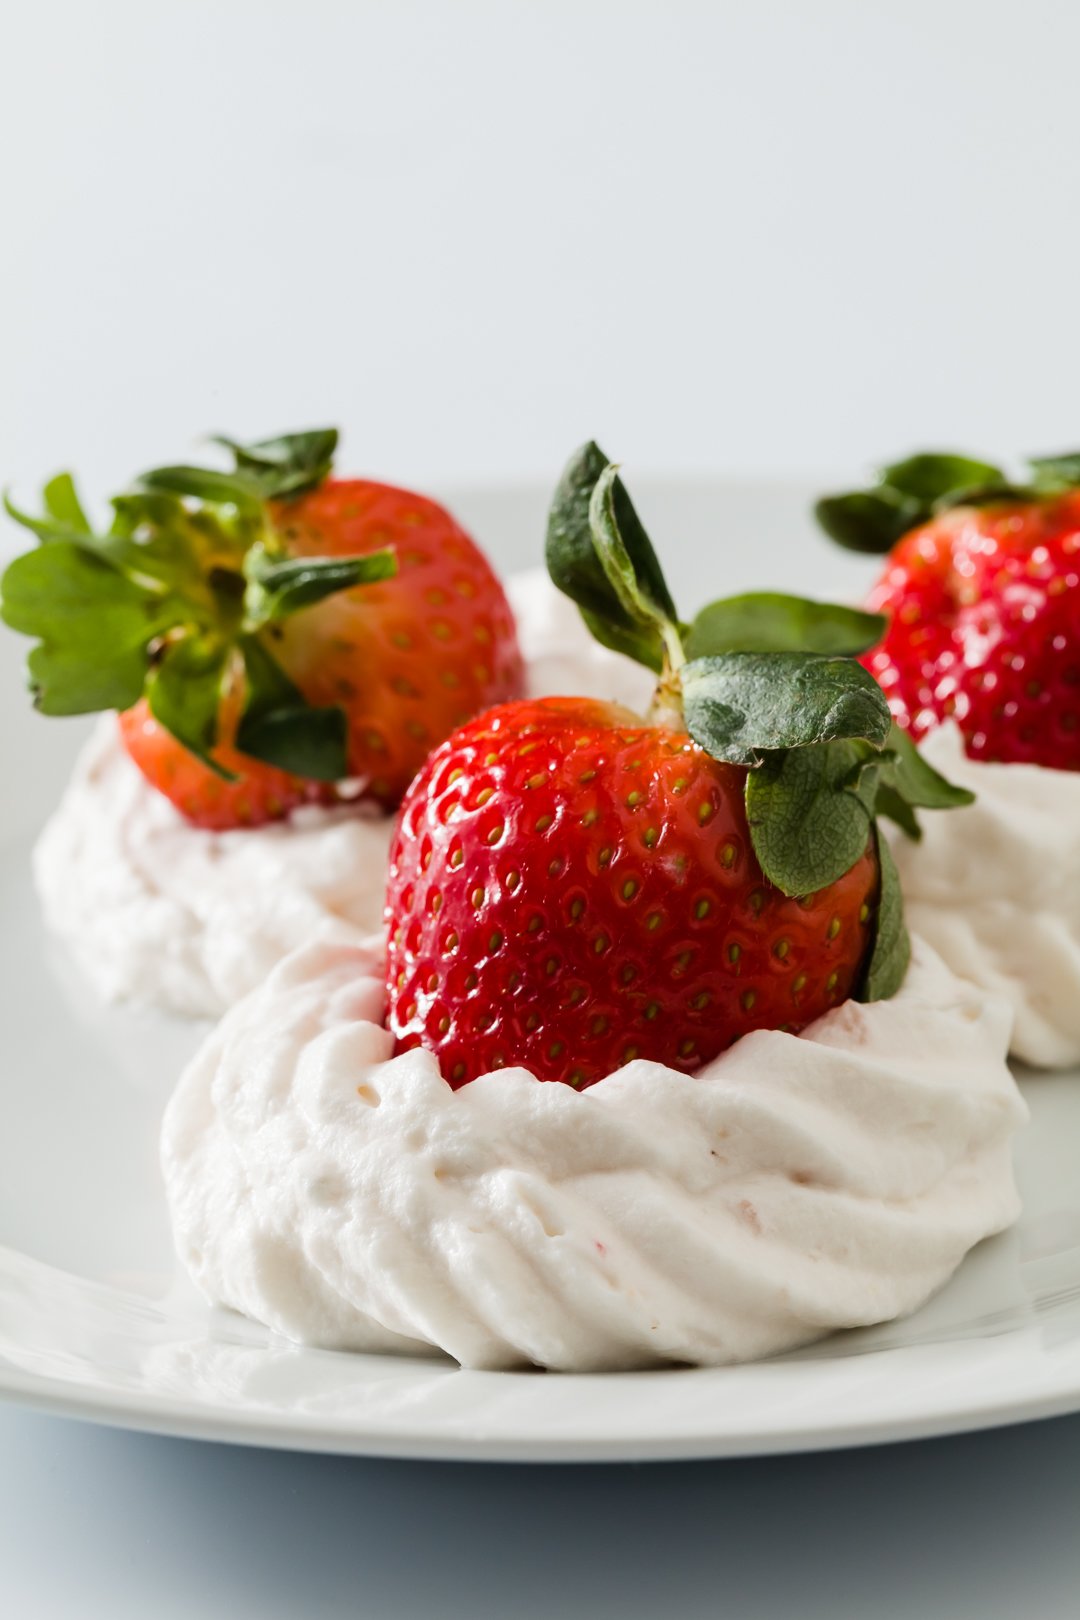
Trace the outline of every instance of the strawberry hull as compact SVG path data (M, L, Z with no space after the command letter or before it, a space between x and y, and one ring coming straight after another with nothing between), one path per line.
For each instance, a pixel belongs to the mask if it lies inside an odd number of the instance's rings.
M503 587L484 555L448 511L420 494L369 480L329 477L338 433L328 428L245 444L219 439L237 460L233 472L180 464L152 469L112 501L113 522L101 533L90 523L70 474L59 474L44 488L40 515L6 509L40 544L12 560L0 580L0 619L34 641L26 666L35 705L47 715L120 712L125 747L147 781L196 826L217 830L261 826L306 803L334 803L340 796L394 809L431 748L472 715L521 693L524 671L512 614Z

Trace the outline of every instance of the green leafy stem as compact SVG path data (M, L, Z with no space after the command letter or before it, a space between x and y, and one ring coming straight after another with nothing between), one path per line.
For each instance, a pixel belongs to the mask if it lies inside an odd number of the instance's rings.
M243 682L243 705L234 744L250 757L316 780L337 781L347 774L347 719L339 707L316 708L305 701L268 646L268 628L336 593L390 577L397 567L392 549L350 558L293 558L286 554L275 532L268 501L291 497L319 483L331 471L337 432L327 428L243 444L219 437L236 462L232 471L181 465L153 469L112 502L112 521L104 533L94 530L67 472L45 485L41 514L27 514L4 497L8 515L35 535L40 545L12 561L0 580L0 617L12 628L36 640L26 666L35 704L46 715L64 715L129 708L145 696L156 719L212 770L230 776L213 755L220 741L222 698L233 682Z
M764 876L785 894L801 898L842 878L876 839L881 883L875 935L862 990L868 1000L892 995L904 978L910 951L894 863L876 828L877 815L888 815L912 838L920 837L916 809L950 809L972 802L972 794L949 783L921 757L908 735L893 724L882 689L856 659L880 641L886 621L879 615L775 592L746 594L710 603L689 624L680 620L650 539L612 462L590 441L573 456L555 492L547 526L547 563L552 579L576 604L597 640L651 668L659 677L651 718L678 724L714 759L746 768L745 805L751 840Z
M879 469L874 484L864 489L826 496L817 501L814 511L818 524L834 541L846 549L869 554L885 554L910 530L955 507L990 504L1011 500L1029 501L1049 498L1080 486L1080 452L1027 458L1030 477L1022 483L1011 480L1001 468L989 462L952 452L920 452Z

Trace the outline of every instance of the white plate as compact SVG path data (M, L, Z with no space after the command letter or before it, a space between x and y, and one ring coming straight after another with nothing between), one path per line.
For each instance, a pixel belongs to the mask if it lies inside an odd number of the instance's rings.
M40 931L28 873L29 839L56 796L82 729L29 715L17 673L22 647L7 634L0 643L0 745L7 768L0 826L0 1395L52 1410L138 1428L242 1442L363 1454L502 1460L607 1460L742 1455L881 1441L957 1431L1080 1409L1080 1074L1025 1080L1034 1120L1017 1147L1025 1213L1017 1228L974 1252L948 1287L917 1316L885 1328L833 1338L801 1353L746 1367L589 1376L465 1372L446 1362L312 1352L289 1345L239 1318L209 1311L175 1274L156 1162L157 1125L172 1079L202 1032L194 1026L97 1006ZM776 582L820 594L858 595L868 569L814 541L805 518L806 490L793 487L687 483L645 486L645 515L673 558L672 575L688 605L712 594ZM506 567L534 562L542 528L544 492L524 489L459 496L455 507Z

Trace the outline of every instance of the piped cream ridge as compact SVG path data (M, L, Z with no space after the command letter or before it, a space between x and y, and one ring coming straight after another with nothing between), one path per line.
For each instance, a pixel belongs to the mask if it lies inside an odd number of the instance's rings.
M974 791L977 802L960 810L922 815L923 838L917 844L900 834L891 840L901 880L908 924L934 947L954 973L1009 1001L1014 1011L1013 1054L1040 1068L1068 1067L1080 1063L1080 774L1024 764L985 763L967 758L959 729L950 723L929 734L919 745L924 756L951 781Z
M474 1369L535 1365L567 1371L750 1360L795 1347L838 1329L880 1322L914 1310L944 1283L975 1242L1010 1225L1019 1211L1010 1144L1027 1113L1005 1063L1010 1021L1007 1005L958 980L919 942L906 984L894 1001L838 1007L801 1034L754 1032L693 1077L637 1060L582 1093L506 1068L454 1092L420 1048L393 1058L383 1016L383 939L320 941L292 955L222 1021L183 1076L163 1122L162 1159L175 1236L184 1265L209 1299L247 1314L299 1342L342 1350L444 1352Z

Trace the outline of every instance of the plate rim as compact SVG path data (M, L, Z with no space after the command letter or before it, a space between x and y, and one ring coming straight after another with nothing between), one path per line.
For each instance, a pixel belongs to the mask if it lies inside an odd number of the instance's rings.
M673 1437L577 1438L496 1437L479 1433L440 1437L366 1424L362 1434L351 1425L312 1422L310 1418L280 1413L270 1420L258 1413L215 1413L206 1403L166 1401L126 1391L122 1399L108 1392L81 1388L5 1366L0 1375L0 1400L45 1415L94 1423L121 1431L314 1454L421 1461L564 1465L729 1460L856 1449L963 1435L1071 1415L1080 1411L1080 1371L1075 1390L1046 1394L1035 1392L1007 1403L988 1401L966 1409L917 1414L901 1419L863 1419L829 1426Z
M733 1431L705 1415L699 1432L556 1435L496 1431L477 1416L457 1420L452 1428L432 1417L425 1433L383 1419L351 1418L215 1406L209 1401L118 1387L109 1389L23 1369L0 1353L0 1400L38 1412L145 1433L322 1454L462 1462L546 1463L614 1463L722 1459L815 1452L935 1438L1048 1419L1080 1411L1080 1357L1048 1380L1046 1366L1035 1368L1027 1389L1016 1395L989 1394L958 1404L954 1388L935 1402L933 1380L926 1381L926 1399L891 1415L885 1401L876 1417L863 1411L792 1425L790 1408L771 1426L757 1413L754 1428ZM641 496L660 505L671 491L713 498L793 499L818 482L802 474L730 476L650 471L641 475ZM534 506L542 485L537 478L449 482L442 494L453 503L491 502ZM28 831L26 819L16 818L0 832L0 844L22 843ZM14 715L22 694L6 685L0 691L0 719ZM866 1351L866 1357L891 1356L892 1347ZM644 1376L662 1381L669 1372L659 1369ZM972 1344L985 1344L987 1336L975 1336ZM706 1370L722 1377L727 1368ZM622 1377L604 1374L573 1377Z

